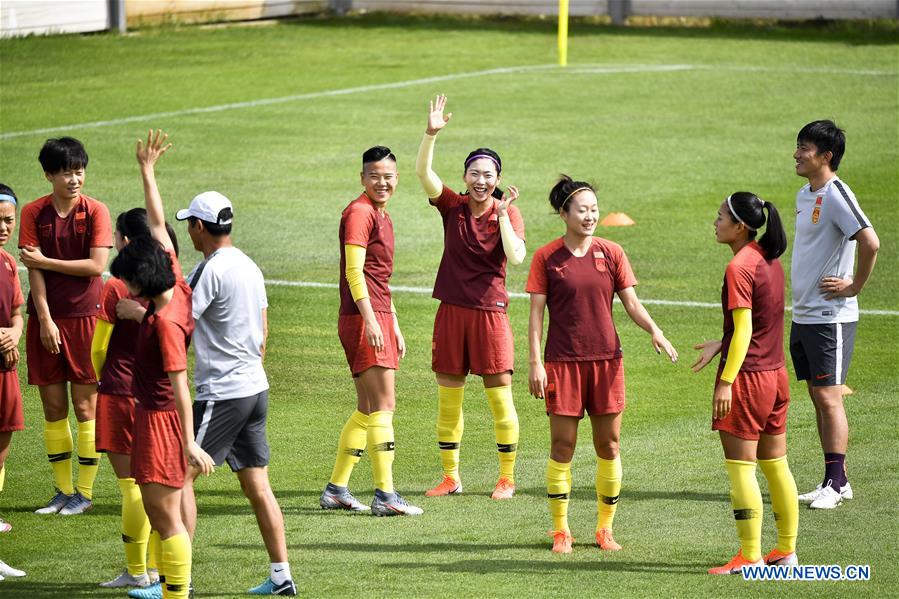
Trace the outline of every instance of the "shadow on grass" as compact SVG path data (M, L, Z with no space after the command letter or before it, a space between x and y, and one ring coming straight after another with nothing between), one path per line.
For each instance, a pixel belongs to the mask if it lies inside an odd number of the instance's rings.
M581 572L585 571L659 573L694 575L698 573L704 573L708 567L708 563L703 562L689 563L673 563L658 562L605 560L599 561L565 561L549 554L548 560L465 560L443 564L406 563L402 564L382 564L380 568L407 569L425 569L448 573L511 573L530 574L542 572L553 573L565 570ZM548 546L544 546L548 553Z
M572 37L594 35L629 37L700 39L755 39L790 42L815 41L834 43L840 42L852 45L890 45L899 43L899 24L889 19L851 21L819 20L798 21L713 19L707 26L614 26L590 17L570 19L569 33ZM284 25L313 26L328 28L355 28L359 29L398 28L423 31L490 31L498 33L526 33L555 35L557 28L555 17L545 18L530 16L420 14L374 13L356 14L338 18L326 15L297 17L281 20Z
M107 595L102 593L96 584L88 583L60 582L33 582L26 579L13 579L3 580L0 592L0 596L7 597L26 597L30 596L43 598L50 597L66 598L71 597L93 597ZM121 589L114 589L120 593Z
M479 543L475 542L465 543L458 542L438 543L394 543L374 542L370 543L344 542L288 543L289 549L314 552L319 551L330 551L372 553L431 553L444 554L450 552L468 553L477 551L539 550L550 546L545 542L541 540L533 543ZM248 551L260 549L258 544L221 544L216 547L233 550Z
M683 490L679 491L623 489L620 496L622 501L653 501L657 500L676 501L730 502L729 495L725 493L713 493ZM573 489L570 495L572 499L581 500L596 500L595 489L587 487ZM516 489L516 494L544 498L546 497L546 489L541 487Z
M84 517L91 517L91 515L100 516L106 516L117 515L121 513L121 505L118 499L104 499L103 503L95 503L89 511L84 514ZM3 507L3 511L7 513L13 513L32 514L43 505L20 505L18 506ZM54 517L69 518L69 516L44 515L38 517L50 518Z

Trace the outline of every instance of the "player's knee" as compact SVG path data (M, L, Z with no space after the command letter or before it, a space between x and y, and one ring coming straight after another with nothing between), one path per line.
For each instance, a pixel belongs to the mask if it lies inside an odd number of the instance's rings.
M615 439L607 439L599 441L595 443L595 449L597 456L603 459L611 460L618 456L619 452L619 443L617 438Z
M551 457L554 461L562 463L567 463L572 460L575 448L575 444L573 441L566 439L554 439L551 444Z

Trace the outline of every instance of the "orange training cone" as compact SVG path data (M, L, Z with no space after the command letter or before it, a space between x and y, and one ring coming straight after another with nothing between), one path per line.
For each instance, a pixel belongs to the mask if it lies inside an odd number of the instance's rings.
M605 226L630 226L636 223L626 214L622 212L613 212L610 213L600 221L600 225Z

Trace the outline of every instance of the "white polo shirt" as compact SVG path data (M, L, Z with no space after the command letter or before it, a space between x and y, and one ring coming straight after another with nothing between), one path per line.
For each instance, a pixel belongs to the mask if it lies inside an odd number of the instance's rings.
M193 285L192 308L195 324L193 339L196 361L194 379L197 401L215 401L254 396L270 387L262 364L261 347L264 339L262 313L268 306L263 276L257 265L237 247L222 247L196 266L186 280ZM202 271L196 284L193 277L202 266Z
M848 186L835 176L819 189L813 192L808 183L798 191L796 201L796 233L792 248L791 279L793 306L792 321L799 324L822 324L854 322L858 320L858 303L856 297L827 299L818 286L824 276L849 277L853 276L856 242L849 239L863 229L871 225Z

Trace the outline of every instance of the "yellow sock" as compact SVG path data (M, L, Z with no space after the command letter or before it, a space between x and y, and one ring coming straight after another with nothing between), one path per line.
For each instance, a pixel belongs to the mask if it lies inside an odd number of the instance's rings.
M366 447L367 429L369 416L357 410L349 417L340 434L336 460L329 482L337 486L344 487L348 485L353 468L359 461Z
M118 482L122 497L122 522L121 526L122 538L128 571L133 576L138 576L146 572L147 543L150 532L149 521L143 507L140 489L133 478L120 478Z
M484 389L493 414L496 443L499 454L500 470L500 476L514 482L514 471L519 435L519 422L513 401L511 385Z
M78 457L79 467L76 488L86 499L92 499L92 490L99 466L99 454L96 450L95 443L95 419L83 422L78 422Z
M795 552L799 518L798 499L798 493L794 478L789 467L786 456L770 460L759 460L759 464L763 473L767 480L776 524L778 532L778 540L776 548L783 553L790 553Z
M161 540L163 570L165 574L165 582L162 586L164 598L187 598L191 574L192 554L191 541L186 531Z
M393 412L387 411L379 411L369 414L368 434L367 441L370 448L370 456L375 487L386 493L394 492L392 473L395 446L393 424L392 425Z
M5 479L5 463L0 469L0 492L2 492L4 487Z
M597 464L595 484L597 497L597 531L604 528L611 530L621 489L622 471L620 456L616 456L613 460L607 460L597 456Z
M52 467L55 481L55 486L66 495L74 494L71 459L73 447L73 442L67 418L56 421L44 421L44 438L48 459Z
M160 574L162 573L161 564L161 539L159 533L151 529L147 545L147 569L156 569Z
M460 481L459 468L459 461L460 445L464 427L463 407L464 387L445 387L438 384L438 407L437 430L438 442L444 475L450 476L456 480Z
M550 459L546 471L547 493L554 531L569 531L567 514L571 487L571 463L560 463Z
M759 486L755 474L756 464L752 462L725 459L731 486L730 494L738 535L740 539L743 558L756 563L761 557L762 499Z

